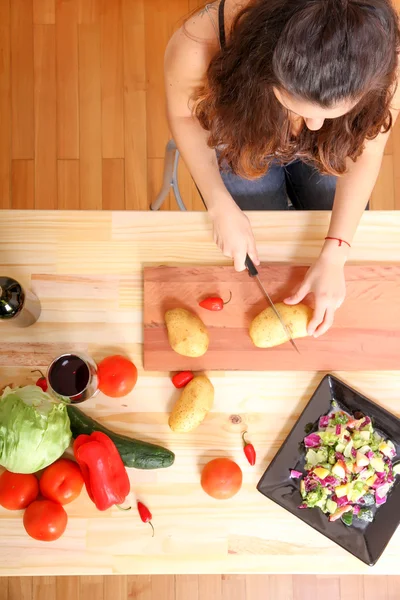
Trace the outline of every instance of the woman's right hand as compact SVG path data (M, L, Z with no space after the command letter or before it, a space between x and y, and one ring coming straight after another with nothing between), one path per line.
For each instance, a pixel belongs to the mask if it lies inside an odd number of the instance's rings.
M247 253L255 265L259 265L260 263L252 230L249 220L239 207L235 204L227 210L226 204L223 210L217 210L212 215L214 240L225 256L232 258L234 262L235 271L242 271L246 268L245 263Z

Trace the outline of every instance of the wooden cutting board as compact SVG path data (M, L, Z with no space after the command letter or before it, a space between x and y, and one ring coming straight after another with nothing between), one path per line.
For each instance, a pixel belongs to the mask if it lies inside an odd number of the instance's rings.
M334 325L330 331L319 339L305 338L295 341L300 351L299 356L289 343L270 349L255 348L247 332L252 319L266 307L266 302L255 280L251 279L246 272L236 273L232 267L153 267L144 269L144 369L149 370L261 370L379 370L400 368L400 266L346 266L347 295L344 305L337 311ZM201 358L187 358L174 353L169 344L164 319L165 310L177 307L187 308L201 317L209 330L210 344L207 353ZM303 278L307 268L279 265L259 267L260 277L275 303L284 299ZM218 295L227 300L231 290L233 299L221 312L213 313L198 306L199 301L210 295Z

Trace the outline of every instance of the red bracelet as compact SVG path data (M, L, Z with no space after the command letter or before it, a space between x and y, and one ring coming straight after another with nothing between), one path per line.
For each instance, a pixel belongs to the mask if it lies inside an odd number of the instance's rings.
M327 236L326 238L325 236L325 240L334 240L338 241L339 248L341 246L343 245L341 244L346 244L350 249L351 247L351 246L347 241L340 238L332 237Z

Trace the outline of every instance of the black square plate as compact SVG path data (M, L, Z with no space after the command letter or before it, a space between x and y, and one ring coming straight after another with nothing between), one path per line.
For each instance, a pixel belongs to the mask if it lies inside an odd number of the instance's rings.
M284 508L368 565L373 566L380 557L400 522L400 476L396 477L395 482L390 492L386 503L377 509L374 521L369 523L355 519L352 526L348 527L341 521L329 522L328 517L318 509L297 509L302 502L299 490L299 480L290 478L290 469L297 469L304 472L305 457L304 450L300 446L306 434L307 427L310 423L315 424L312 431L317 431L319 417L328 413L332 408L332 401L336 401L340 408L352 414L359 411L371 418L375 429L385 437L390 439L396 447L397 457L394 461L398 460L400 452L400 419L366 398L331 375L327 375L321 382L290 433L258 484L257 489L265 496Z

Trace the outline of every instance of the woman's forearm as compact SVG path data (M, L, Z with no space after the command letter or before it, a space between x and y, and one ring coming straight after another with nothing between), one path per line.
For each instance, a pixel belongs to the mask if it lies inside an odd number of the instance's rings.
M375 152L365 153L355 162L349 160L348 172L338 179L336 192L330 225L327 236L341 239L351 244L363 213L369 200L378 177L383 155ZM335 253L339 260L345 261L349 253L349 248L348 244L343 244L337 253L338 241L327 240L324 245L323 254Z
M211 217L217 211L236 206L234 202L226 188L221 177L215 150L208 147L207 142L207 133L194 117L175 117L169 116L169 123L177 146L191 174L203 197Z
M246 257L248 254L255 264L260 263L251 226L248 218L237 205L226 188L221 176L215 150L210 149L207 144L207 134L194 117L170 117L169 122L174 138L191 174L197 185L203 197L213 224L213 236L216 243L225 256L232 258L236 271L244 271Z

